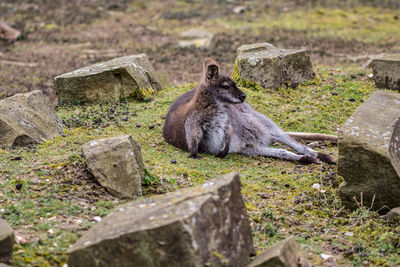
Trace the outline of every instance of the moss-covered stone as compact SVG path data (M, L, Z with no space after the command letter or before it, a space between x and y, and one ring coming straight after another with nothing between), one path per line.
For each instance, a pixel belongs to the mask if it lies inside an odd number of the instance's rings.
M200 29L190 29L181 33L181 39L179 42L179 46L182 47L188 47L193 46L199 48L210 48L212 44L214 36L215 35L211 33Z
M69 255L68 265L72 267L79 266L203 266L244 266L253 250L251 230L242 196L239 175L235 173L231 173L194 188L179 191L139 201L128 203L117 208L100 223L94 226L68 251Z
M7 222L0 218L0 263L3 262L7 262L11 259L14 240L14 234L13 230L7 223Z
M387 206L391 208L400 206L400 192L399 159L398 155L400 147L399 142L400 127L398 122L400 114L400 94L386 91L377 91L370 98L370 99L357 109L341 128L339 134L339 149L338 172L345 180L341 185L339 194L344 205L349 208L357 208L360 204L377 209Z
M292 50L278 49L267 43L263 43L259 44L255 44L242 46L238 48L238 54L233 75L234 80L243 85L251 83L250 86L254 83L263 88L269 88L276 89L284 85L288 85L292 87L297 87L298 84L309 80L315 77L315 75L313 71L309 52L306 50Z
M133 198L142 195L141 181L144 179L144 168L140 146L132 137L127 135L110 138L107 138L91 141L83 145L82 149L88 168L102 186L106 187L114 196L120 197Z
M296 237L291 236L282 241L275 244L262 253L257 256L247 267L291 267L304 266L307 264L302 258L302 254L301 249L295 238Z
M380 88L394 89L400 91L400 54L395 55L391 54L389 55L385 55L374 59L371 63L373 70L375 85Z
M396 207L398 208L394 208L389 211L386 215L386 219L391 222L394 222L399 223L400 221L400 207Z
M115 102L124 99L141 99L151 96L155 90L161 90L161 85L157 76L145 53L144 54L134 55L116 58L106 62L102 62L89 66L55 77L54 84L55 89L59 102L66 103L90 103Z
M36 90L25 94L17 94L9 98L0 101L0 147L24 146L31 144L40 143L44 139L49 139L63 134L63 126L61 121L55 112L48 98L40 91Z

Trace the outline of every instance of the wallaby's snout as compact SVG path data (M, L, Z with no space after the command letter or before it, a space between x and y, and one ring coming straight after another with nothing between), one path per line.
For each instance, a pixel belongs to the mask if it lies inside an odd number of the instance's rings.
M241 91L240 99L242 103L244 102L246 98L246 94L242 92Z
M234 104L237 103L242 103L244 102L246 98L246 94L236 86L236 85L230 78L226 77L227 80L228 78L227 84L228 82L231 86L230 93L236 101L227 101Z

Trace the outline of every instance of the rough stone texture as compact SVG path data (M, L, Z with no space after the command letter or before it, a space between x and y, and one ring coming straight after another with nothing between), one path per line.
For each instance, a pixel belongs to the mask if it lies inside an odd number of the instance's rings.
M357 206L353 198L355 197L360 204L362 192L362 204L367 207L371 206L374 195L373 208L378 210L385 205L391 208L400 206L400 179L399 174L400 168L400 146L399 142L400 138L400 124L399 120L400 112L400 94L386 91L376 91L367 102L360 106L348 120L344 123L339 132L339 149L338 172L345 180L340 187L339 194L345 206L349 208L356 208Z
M400 90L400 54L396 55L392 54L390 55L383 55L374 59L371 64L373 71L374 78L375 84L378 88L386 88L391 89Z
M243 80L247 82L254 82L260 86L260 87L276 89L284 85L289 85L296 88L298 84L306 81L315 77L313 70L309 52L306 50L297 50L279 49L268 43L260 43L258 44L245 45L238 48L238 55L236 60L236 64L233 77L238 81Z
M127 135L112 138L108 138L91 141L83 145L82 149L88 168L101 185L108 189L111 194L118 197L123 197L130 198L143 195L142 194L141 182L144 177L144 168L140 146L131 136Z
M400 222L400 207L396 207L398 208L394 208L387 213L386 215L386 219L391 222Z
M193 46L201 48L209 48L211 47L214 35L212 33L198 29L191 29L189 30L181 33L181 39L183 39L179 41L179 46L182 47L186 47Z
M295 237L292 236L282 241L275 244L271 247L262 253L257 256L247 267L293 267L304 266L304 264L301 264L302 260L302 254L301 249L296 240Z
M0 147L24 146L29 144L40 143L44 139L49 139L63 134L63 126L61 121L53 109L49 100L41 91L36 90L23 94L17 94L9 98L0 101Z
M73 71L56 77L54 81L54 85L56 93L60 102L70 103L83 102L90 103L113 102L128 98L142 98L153 91L161 89L161 85L157 76L153 68L145 54L138 54L116 58L106 62L102 62Z
M218 266L235 266L240 267L245 265L250 254L253 253L252 234L241 192L239 175L235 173L230 173L197 187L182 190L139 201L128 203L119 207L91 229L68 250L69 258L68 263L69 267L82 266L161 266L165 267Z
M0 218L0 262L9 262L11 258L12 254L12 249L14 241L14 234L13 230L7 223L7 222Z
M274 50L279 49L269 43L256 43L254 44L243 45L238 48L237 51L238 54L243 53L259 52L264 51Z

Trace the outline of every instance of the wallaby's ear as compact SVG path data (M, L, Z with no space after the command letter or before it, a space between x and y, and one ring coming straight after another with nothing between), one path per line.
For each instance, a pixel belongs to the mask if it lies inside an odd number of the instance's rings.
M219 67L215 61L209 58L206 58L204 62L203 73L204 71L204 78L206 82L211 82L217 78L218 77Z

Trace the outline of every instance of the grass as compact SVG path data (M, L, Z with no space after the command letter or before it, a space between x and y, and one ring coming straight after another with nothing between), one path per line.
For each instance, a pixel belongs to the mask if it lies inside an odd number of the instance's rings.
M230 29L246 29L250 31L260 31L261 34L266 29L278 29L300 31L304 33L308 38L322 38L326 37L335 38L341 38L348 41L353 40L369 43L393 42L398 41L398 30L400 26L399 14L397 10L381 9L365 6L359 6L346 9L338 8L324 8L324 7L309 9L298 8L287 12L264 12L256 17L251 19L247 17L240 18L232 16L227 22L227 18L221 19L216 19L214 22L222 27L228 24Z
M105 216L116 206L126 201L114 198L98 185L87 171L81 153L81 147L86 141L129 133L141 145L146 170L145 197L199 184L228 172L236 171L240 173L243 186L242 191L252 226L254 241L258 252L289 235L295 235L305 253L314 264L322 264L321 253L331 254L340 265L361 265L365 261L373 265L400 265L399 248L400 225L390 225L376 213L364 207L354 212L343 210L337 192L338 186L342 179L335 174L335 167L324 165L300 165L290 162L261 157L249 157L231 154L222 160L206 154L201 160L188 159L186 153L164 142L161 135L164 115L177 96L190 89L193 85L168 88L158 93L152 102L137 102L103 105L59 107L58 114L66 124L65 137L59 137L36 146L22 149L0 149L0 192L1 216L5 218L16 231L18 243L14 246L13 265L18 266L44 266L63 265L67 260L66 250L95 222L94 216ZM362 99L366 100L375 88L364 71L356 68L332 68L322 67L317 70L317 78L295 89L280 89L276 91L255 90L243 88L248 96L248 101L254 108L270 117L286 130L336 134L337 129L357 107ZM317 148L337 156L337 146L327 144ZM322 185L320 189L311 188L314 183ZM17 182L22 184L21 190L16 189ZM22 159L12 161L18 154ZM353 236L347 236L345 232L353 232ZM356 98L354 102L347 101L351 97ZM172 158L176 160L176 164L171 163Z

